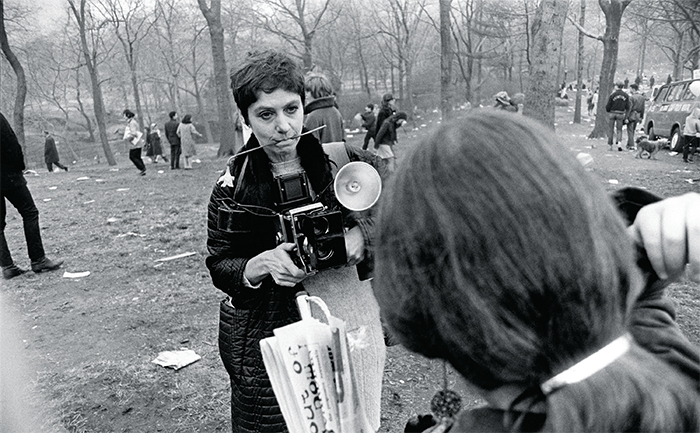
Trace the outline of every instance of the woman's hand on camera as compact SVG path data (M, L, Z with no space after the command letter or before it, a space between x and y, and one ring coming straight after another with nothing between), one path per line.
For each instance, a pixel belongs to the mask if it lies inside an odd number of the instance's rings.
M348 261L347 262L347 266L353 266L361 262L364 257L364 251L365 247L364 242L364 237L360 228L356 226L345 233L345 242Z
M684 271L687 263L689 266L689 277L696 281L700 281L700 195L696 193L688 193L683 195L666 199L643 207L639 212L634 222L628 229L634 241L643 246L656 273L663 280L672 280L678 278Z
M264 252L250 259L246 267L245 274L246 278L253 284L257 284L269 275L272 277L276 284L287 287L293 287L307 277L308 275L304 270L299 268L292 258L296 253L296 245L293 243L282 243L275 248Z

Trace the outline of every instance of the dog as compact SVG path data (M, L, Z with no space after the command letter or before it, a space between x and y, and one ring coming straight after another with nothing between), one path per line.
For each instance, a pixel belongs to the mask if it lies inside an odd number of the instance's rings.
M635 158L642 158L642 153L646 151L649 154L648 159L656 159L656 154L668 144L668 139L649 140L647 136L643 135L636 138L637 154L636 152Z

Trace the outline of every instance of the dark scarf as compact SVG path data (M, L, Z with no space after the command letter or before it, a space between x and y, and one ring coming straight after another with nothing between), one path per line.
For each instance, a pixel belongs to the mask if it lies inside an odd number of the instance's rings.
M243 179L243 185L240 196L235 199L243 203L258 203L272 209L276 208L275 200L277 196L277 192L270 166L270 161L263 149L247 153L248 163ZM312 188L316 194L324 193L320 201L327 205L332 202L332 187L328 187L333 181L330 165L321 145L311 133L301 137L297 146L297 150L302 168L305 170ZM231 171L235 178L239 177L246 155L231 160ZM253 134L242 150L243 151L257 148L261 145Z

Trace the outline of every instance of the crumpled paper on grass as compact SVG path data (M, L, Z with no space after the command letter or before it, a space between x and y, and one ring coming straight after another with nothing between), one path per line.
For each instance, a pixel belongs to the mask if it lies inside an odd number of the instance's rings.
M201 359L201 356L197 354L191 349L182 349L177 351L167 351L159 352L158 357L152 361L152 362L167 368L171 368L178 370Z

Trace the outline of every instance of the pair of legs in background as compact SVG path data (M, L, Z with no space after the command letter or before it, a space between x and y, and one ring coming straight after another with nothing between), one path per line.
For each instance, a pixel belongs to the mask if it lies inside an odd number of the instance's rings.
M134 148L130 149L129 154L129 158L140 172L140 175L146 175L146 168L141 156L142 150L139 146L138 148Z
M64 262L60 261L53 262L46 257L41 236L39 222L39 214L25 180L23 176L2 179L2 199L0 199L0 265L3 271L3 278L11 279L27 271L15 265L8 246L4 232L6 225L6 200L10 202L17 210L23 221L23 228L29 257L31 261L31 267L34 272L39 272L57 269Z
M53 165L65 171L68 171L68 167L64 166L64 165L57 161L58 162L51 163L47 163L46 165L49 172L53 172Z
M171 170L176 169L180 169L180 167L181 145L171 145L171 155L170 166Z
M617 145L618 150L620 151L623 149L620 145L622 138L622 132L624 121L626 116L626 112L620 112L614 111L608 113L609 121L608 140L608 144L611 150L613 150L613 144Z
M692 136L686 136L682 136L683 143L682 147L683 155L683 162L692 162L694 155L697 150L699 144L700 138Z

